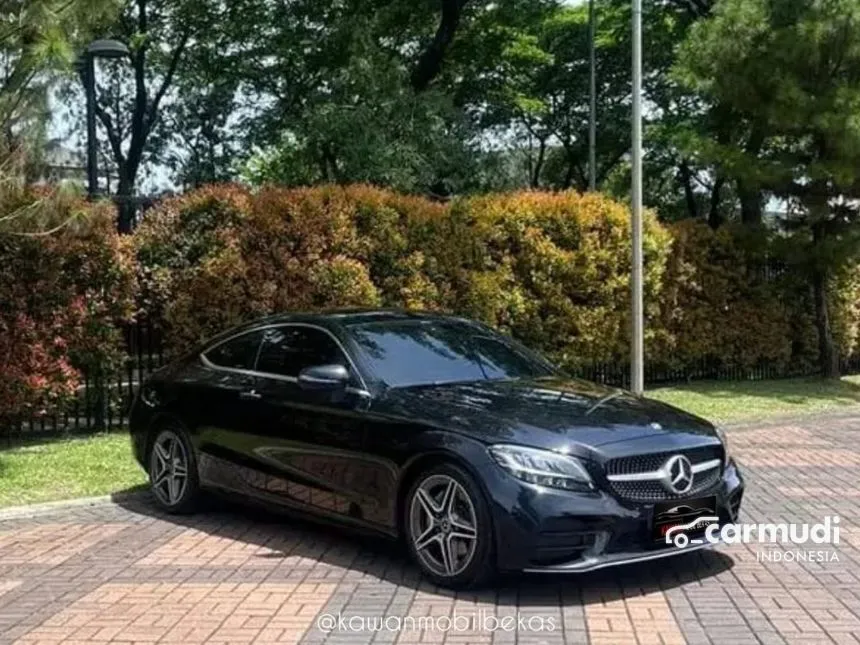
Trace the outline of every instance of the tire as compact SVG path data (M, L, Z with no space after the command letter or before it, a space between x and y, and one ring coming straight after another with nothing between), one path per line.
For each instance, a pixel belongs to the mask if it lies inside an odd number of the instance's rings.
M495 543L490 511L482 490L469 473L453 464L443 463L422 472L414 481L407 496L404 511L404 532L410 555L426 578L441 586L452 588L465 588L486 585L496 574L494 562Z
M200 497L199 477L196 457L187 432L178 423L171 423L160 427L155 431L148 458L150 488L156 503L163 510L172 514L181 514L193 512L196 508Z

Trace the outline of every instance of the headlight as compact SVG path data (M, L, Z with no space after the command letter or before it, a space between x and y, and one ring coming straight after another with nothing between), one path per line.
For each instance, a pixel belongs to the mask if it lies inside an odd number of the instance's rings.
M544 486L569 490L580 490L592 488L591 477L578 459L550 451L519 446L518 445L494 445L489 448L489 453L501 467L515 477L527 482Z
M723 445L724 453L724 460L723 464L725 468L729 463L731 456L730 452L730 448L727 436L725 431L721 428L715 427L716 434L720 440Z

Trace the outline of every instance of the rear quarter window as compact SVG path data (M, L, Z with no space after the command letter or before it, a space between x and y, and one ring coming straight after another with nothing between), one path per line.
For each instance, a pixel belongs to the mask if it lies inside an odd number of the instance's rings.
M205 351L204 355L207 360L216 366L226 368L251 370L255 368L258 351L263 335L263 331L251 331L223 342Z

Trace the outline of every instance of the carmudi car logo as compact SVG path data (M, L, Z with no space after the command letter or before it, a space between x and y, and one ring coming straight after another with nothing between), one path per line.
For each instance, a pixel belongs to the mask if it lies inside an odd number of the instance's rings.
M804 523L728 523L720 526L717 516L701 516L687 523L672 526L665 532L665 544L673 544L679 548L684 548L688 545L750 543L778 545L828 544L839 545L839 516L826 516L822 522L814 524ZM795 550L761 554L756 555L758 560L775 560L788 561L797 560L821 562L839 561L836 550Z

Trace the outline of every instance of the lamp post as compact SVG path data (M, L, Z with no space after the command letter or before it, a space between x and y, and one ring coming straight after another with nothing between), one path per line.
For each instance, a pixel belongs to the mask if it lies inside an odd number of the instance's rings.
M641 104L642 82L642 0L632 0L632 184L631 188L632 208L632 260L631 281L632 303L631 380L631 391L640 396L644 389L643 296L642 204L642 117Z
M90 200L97 199L98 192L97 139L96 135L95 94L95 67L94 62L96 57L105 58L118 58L129 54L128 48L119 41L107 39L100 39L92 42L88 45L82 57L82 67L81 71L86 97L87 158L88 196Z
M590 90L589 133L589 191L596 191L596 63L595 40L595 9L594 4L595 0L589 0L588 17L588 31L590 76L589 80Z
M107 58L118 58L129 54L129 49L120 41L105 39L100 39L92 42L88 45L81 58L81 73L86 96L87 161L88 198L92 201L98 198L97 139L96 135L95 94L95 67L94 62L96 57ZM94 424L96 428L105 428L104 420L107 406L101 374L97 372L95 376L95 415Z

